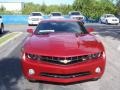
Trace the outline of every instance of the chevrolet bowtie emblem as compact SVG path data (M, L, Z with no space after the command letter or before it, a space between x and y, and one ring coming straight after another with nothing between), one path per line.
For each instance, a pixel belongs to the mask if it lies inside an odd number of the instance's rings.
M60 62L66 64L72 61L70 60L65 60L67 59L63 60L60 60Z

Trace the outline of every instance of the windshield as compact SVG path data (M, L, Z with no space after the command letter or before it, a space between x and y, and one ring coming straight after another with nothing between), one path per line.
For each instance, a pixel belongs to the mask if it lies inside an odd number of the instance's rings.
M107 17L116 17L113 15L107 15Z
M71 15L80 15L80 13L78 12L72 12Z
M41 22L37 27L35 31L35 34L40 34L44 32L45 34L45 32L48 33L48 32L50 33L53 32L51 33L58 32L66 32L70 33L68 32L75 33L82 33L83 34L88 33L84 27L80 22L69 22L65 21L67 22L61 22L52 21L48 22Z
M52 13L52 16L61 16L61 13Z
M41 16L41 13L32 13L32 16Z

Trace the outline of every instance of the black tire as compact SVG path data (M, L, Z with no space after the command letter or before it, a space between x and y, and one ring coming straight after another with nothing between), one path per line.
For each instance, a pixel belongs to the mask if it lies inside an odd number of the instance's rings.
M92 81L96 81L100 79L101 78L93 78Z
M107 24L109 24L107 20L106 20L105 24L109 25Z
M98 21L102 24L103 24L102 20Z
M33 26L30 24L28 24L28 26Z
M31 80L33 79L27 81L34 83L38 81L36 80Z
M5 24L1 23L0 34L3 34L4 32L4 25Z

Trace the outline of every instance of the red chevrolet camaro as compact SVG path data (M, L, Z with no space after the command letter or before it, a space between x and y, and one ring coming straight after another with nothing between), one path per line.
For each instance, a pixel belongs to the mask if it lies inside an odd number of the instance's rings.
M105 67L106 58L104 48L102 44L94 35L90 34L91 29L90 28L86 30L82 23L76 20L44 20L40 22L35 30L30 29L26 30L30 33L31 33L25 41L22 50L22 68L24 76L29 80L36 80L52 82L63 83L70 83L87 80L95 80L99 79L103 75Z

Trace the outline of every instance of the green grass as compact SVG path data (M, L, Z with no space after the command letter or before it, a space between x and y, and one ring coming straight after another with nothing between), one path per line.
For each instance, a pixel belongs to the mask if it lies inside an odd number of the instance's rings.
M15 33L10 33L5 35L5 36L0 37L0 44L4 43L5 42L9 39L13 37L19 33L17 32L13 32Z

